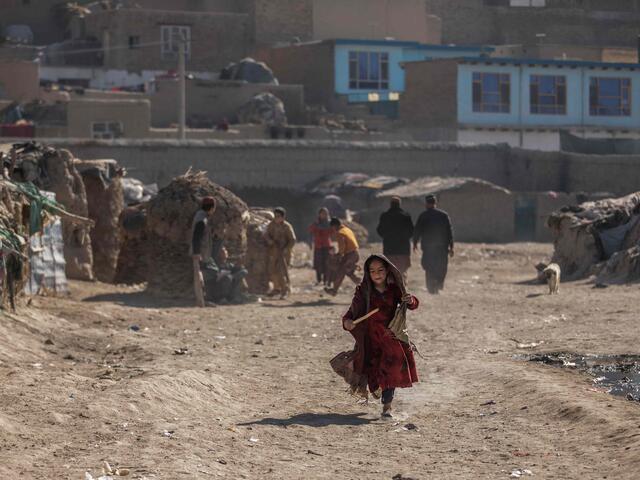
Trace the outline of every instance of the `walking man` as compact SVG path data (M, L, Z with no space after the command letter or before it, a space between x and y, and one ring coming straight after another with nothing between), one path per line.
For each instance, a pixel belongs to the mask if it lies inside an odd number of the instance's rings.
M390 208L380 216L377 232L383 240L383 253L398 269L402 273L405 283L407 282L407 274L411 264L411 241L414 230L414 226L410 214L401 208L401 198L393 196L390 201Z
M413 241L415 252L419 241L421 243L422 253L422 265L425 272L427 289L430 294L437 294L443 289L448 267L448 256L454 257L454 248L453 231L449 215L445 212L437 208L437 201L435 195L427 195L426 200L426 209L419 217L414 228Z
M346 275L357 285L362 281L355 273L359 259L359 246L356 237L352 230L342 223L340 219L336 218L332 218L330 224L335 235L338 246L338 265L332 288L326 288L325 291L330 294L336 296L343 281Z
M290 294L290 282L288 268L291 262L293 249L296 239L292 225L286 221L286 211L279 207L274 210L274 220L268 224L266 234L266 240L269 247L268 252L269 257L268 262L269 276L273 286L269 296L273 296L280 295L281 300Z
M216 209L215 199L209 196L203 198L201 202L201 208L195 213L192 224L192 232L190 249L190 253L193 261L194 283L194 287L196 306L201 307L205 307L205 283L208 276L217 275L217 267L213 259L214 251L214 241L211 221Z

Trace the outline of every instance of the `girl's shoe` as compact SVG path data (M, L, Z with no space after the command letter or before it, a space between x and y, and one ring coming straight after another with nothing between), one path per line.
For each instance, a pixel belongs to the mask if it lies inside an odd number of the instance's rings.
M392 418L392 414L391 412L392 408L392 404L390 403L386 403L388 404L383 404L382 417L385 418Z
M373 392L371 392L371 395L377 400L381 398L382 394L382 390L379 386L378 389Z

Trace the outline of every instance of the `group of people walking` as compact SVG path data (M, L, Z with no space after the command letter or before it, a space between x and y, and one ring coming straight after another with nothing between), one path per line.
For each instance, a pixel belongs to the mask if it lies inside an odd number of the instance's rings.
M410 214L403 209L400 198L392 196L389 209L381 214L377 230L383 241L383 254L370 256L364 263L363 271L358 273L360 256L358 241L353 231L338 218L331 218L327 208L320 208L316 221L309 227L314 249L313 265L316 272L316 280L331 295L337 294L345 278L349 277L357 286L350 308L343 317L343 328L352 334L356 343L352 351L342 353L332 360L332 367L349 383L352 393L380 399L383 405L382 416L390 417L396 388L410 388L418 379L412 345L404 327L406 311L418 308L419 300L406 291L407 274L411 265L411 253L421 247L427 290L436 295L443 289L448 267L448 259L454 255L453 229L448 214L437 208L436 196L430 195L425 198L425 209L414 224ZM216 207L215 198L207 197L201 201L201 208L193 218L190 251L193 261L195 294L197 306L206 306L209 300L237 300L241 295L247 271L228 262L226 251L213 230L212 220ZM268 247L268 270L271 289L268 295L284 298L292 291L288 270L296 238L293 227L286 220L286 210L277 207L265 233L265 240Z
M392 197L389 209L381 214L377 228L377 232L383 241L383 254L402 274L406 283L408 271L411 266L411 253L418 250L419 244L423 253L421 264L424 270L427 290L432 294L437 294L443 289L448 269L448 261L454 254L454 246L453 231L449 215L437 207L437 198L433 195L428 195L425 199L425 209L414 224L410 214L403 209L400 197ZM332 238L336 240L338 247L337 255L339 268L336 273L332 288L327 288L330 293L336 293L345 277L349 276L357 285L361 279L355 273L359 259L358 244L353 232L338 219L329 219L328 209L323 208L319 211L317 220L308 228L313 239L314 255L313 263L317 282L330 286L332 282L331 276Z

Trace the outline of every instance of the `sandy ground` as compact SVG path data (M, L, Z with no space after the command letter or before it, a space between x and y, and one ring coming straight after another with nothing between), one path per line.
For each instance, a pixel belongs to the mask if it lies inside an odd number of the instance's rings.
M293 270L297 292L288 300L202 310L172 305L130 288L74 283L71 299L35 298L30 306L0 318L0 479L84 479L85 470L98 477L102 460L131 469L131 478L190 479L198 478L297 479L490 479L509 478L515 469L529 469L535 478L572 479L637 479L640 462L640 405L593 389L590 378L579 373L525 362L516 357L530 352L638 353L638 285L594 290L589 283L562 284L560 296L543 295L547 287L525 283L532 278L532 265L550 253L548 245L517 244L501 246L460 245L444 294L433 298L424 292L421 269L413 267L410 281L423 306L409 317L411 332L425 359L417 358L422 381L416 388L398 391L395 420L381 420L379 403L359 404L345 393L345 384L330 370L329 358L351 346L350 336L341 330L340 319L350 300L351 284L334 300L313 287L311 269ZM513 340L545 343L533 350L519 350Z

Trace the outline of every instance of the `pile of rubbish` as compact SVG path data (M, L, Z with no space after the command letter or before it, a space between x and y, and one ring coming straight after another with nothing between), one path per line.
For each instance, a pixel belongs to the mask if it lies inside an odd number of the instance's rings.
M640 280L640 191L624 197L584 203L578 206L565 207L548 217L547 225L551 229L554 239L554 253L552 261L559 264L562 270L563 278L574 280L594 275L598 283L624 283Z
M249 219L249 210L245 203L231 192L208 179L205 172L188 171L160 190L157 196L145 204L126 209L121 218L124 241L115 281L131 282L133 276L135 284L145 280L151 292L174 297L192 296L193 292L192 260L189 256L189 245L192 229L192 220L204 197L211 196L215 198L217 207L211 222L214 229L214 235L220 239L229 252L230 261L241 264L247 250L247 226Z
M48 174L48 186L55 186L60 190L59 176L60 170L53 168L49 170L51 158L44 159L38 155L39 151L31 149L28 145L15 145L6 156L2 155L2 174L0 178L0 264L2 272L0 284L2 308L9 305L15 310L17 296L34 280L37 284L29 285L32 292L49 291L62 286L66 278L63 272L47 271L46 258L40 258L43 243L34 240L42 237L44 231L61 217L69 224L90 227L92 223L89 219L71 214L62 204L55 200L56 196L51 192L44 191L35 184L43 185L43 174ZM34 276L31 271L32 262L37 260L38 270ZM63 281L56 284L59 274L63 276ZM48 152L50 157L54 156L53 152Z
M93 253L91 245L90 230L94 223L89 220L89 213L87 195L82 177L76 168L74 156L67 150L47 147L35 142L14 144L8 160L10 178L16 181L33 184L38 189L55 193L56 201L63 206L67 214L62 219L64 246L64 255L66 262L66 277L84 280L93 280Z
M238 122L242 124L254 124L270 126L283 126L287 124L287 118L284 103L278 98L270 93L260 93L253 97L239 108L237 114Z
M252 83L278 85L278 81L275 77L273 71L263 62L258 62L251 58L246 58L236 63L231 63L221 70L219 79L224 80L245 81L243 82Z
M133 178L126 177L122 179L122 185L125 205L129 206L147 202L157 195L159 189L157 184L145 184L140 180Z

